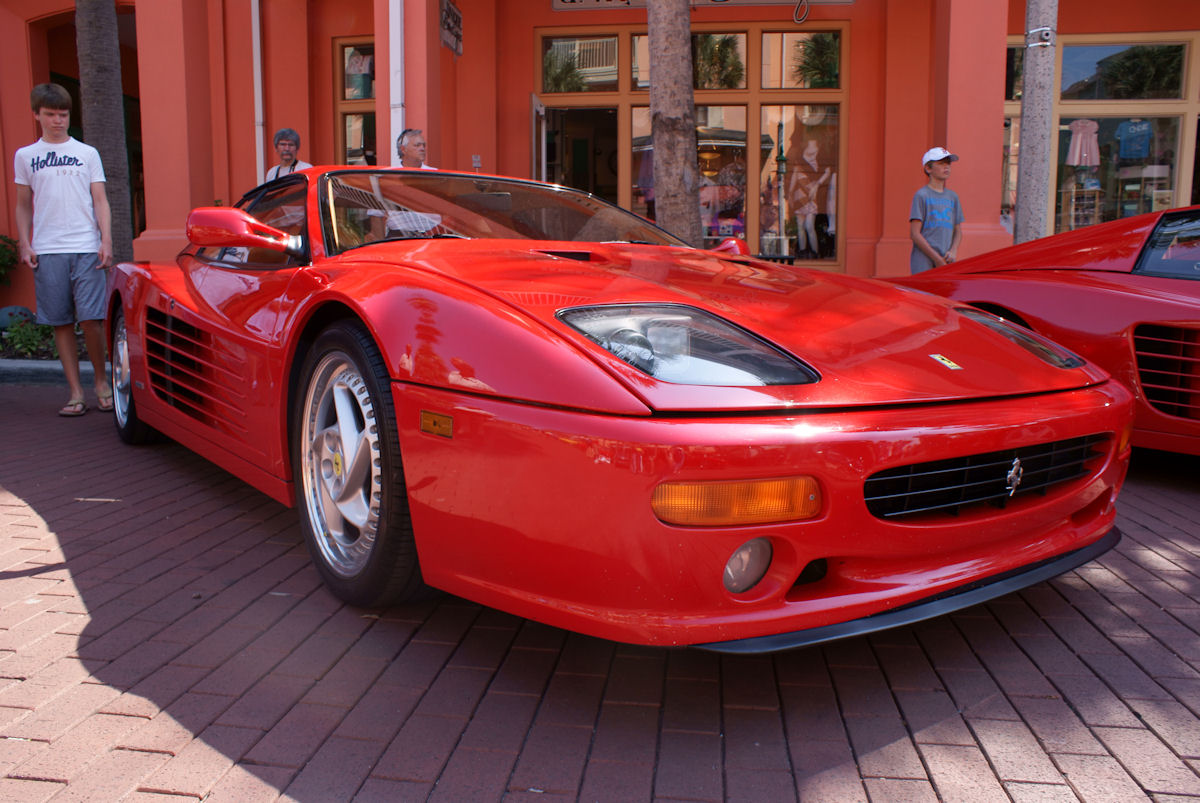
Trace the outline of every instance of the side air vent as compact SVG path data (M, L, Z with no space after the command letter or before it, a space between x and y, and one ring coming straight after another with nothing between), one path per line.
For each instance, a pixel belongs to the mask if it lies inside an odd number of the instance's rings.
M1145 398L1152 407L1168 415L1192 419L1200 419L1200 328L1190 328L1153 324L1144 324L1136 327L1134 333L1134 345L1140 384Z
M213 338L206 332L158 309L151 309L147 311L146 334L147 367L150 375L151 389L158 398L205 425L243 439L248 431L245 419L245 388L244 371L235 371L236 367L245 363L244 357L239 358L227 349L214 348Z

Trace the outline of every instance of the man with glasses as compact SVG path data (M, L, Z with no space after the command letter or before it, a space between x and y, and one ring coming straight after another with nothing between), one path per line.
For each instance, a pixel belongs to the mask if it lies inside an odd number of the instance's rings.
M292 128L282 128L274 134L273 144L279 158L279 163L267 170L264 179L264 183L297 170L313 167L311 164L298 159L298 151L300 144L299 134Z

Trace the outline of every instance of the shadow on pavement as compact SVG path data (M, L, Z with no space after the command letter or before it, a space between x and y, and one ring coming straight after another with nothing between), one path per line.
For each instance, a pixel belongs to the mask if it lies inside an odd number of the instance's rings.
M1132 799L1148 792L1200 795L1200 495L1197 458L1138 452L1121 512L1127 539L1117 551L1062 578L963 613L875 636L770 656L736 656L627 646L570 634L444 595L420 605L371 612L343 606L322 588L299 537L295 514L173 443L133 448L118 441L109 415L94 410L73 421L54 417L62 388L0 384L0 768L0 798L19 787L107 800L137 791L211 800L537 799L844 800L924 796L949 800L1037 796Z

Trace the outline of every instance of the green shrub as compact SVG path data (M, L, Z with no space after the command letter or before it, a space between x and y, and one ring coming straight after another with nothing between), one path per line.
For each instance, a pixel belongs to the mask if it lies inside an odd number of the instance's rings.
M54 342L54 330L52 326L38 324L27 321L15 321L5 332L6 344L26 358L48 353L58 357Z

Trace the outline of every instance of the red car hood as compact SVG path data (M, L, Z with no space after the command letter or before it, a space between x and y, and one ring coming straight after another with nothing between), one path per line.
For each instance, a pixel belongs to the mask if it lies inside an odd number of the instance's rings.
M695 409L702 394L705 408L750 409L910 403L996 397L1071 389L1107 380L1107 374L1092 365L1072 370L1055 367L979 323L956 314L955 303L883 282L783 267L744 257L727 257L710 252L634 245L560 242L430 240L355 251L356 260L378 261L433 272L472 286L562 334L658 410ZM821 375L820 381L809 385L744 388L680 385L653 380L603 350L554 317L560 309L587 305L671 302L704 309L738 325L798 357Z

